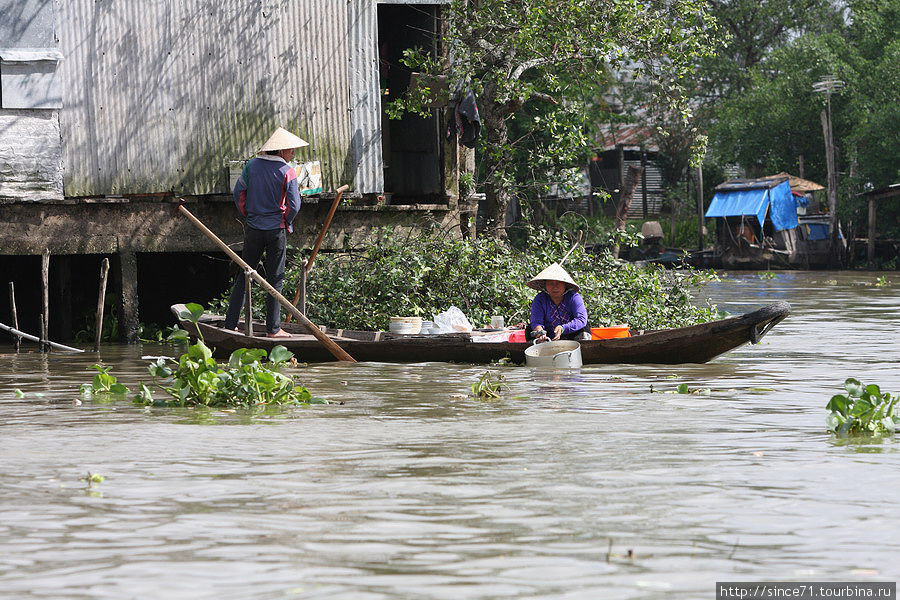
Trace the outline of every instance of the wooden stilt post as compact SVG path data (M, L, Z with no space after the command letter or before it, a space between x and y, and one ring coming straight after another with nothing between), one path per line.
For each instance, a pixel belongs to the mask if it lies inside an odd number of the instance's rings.
M874 268L876 225L876 215L875 198L868 198L868 226L867 249L867 264L868 268Z
M38 346L40 352L46 352L46 343L47 339L44 335L45 323L44 316L40 314L39 319L39 339Z
M11 314L14 328L18 329L17 309L16 305L14 283L15 282L9 281L9 294L10 298ZM15 336L15 348L16 352L19 352L21 343L21 336Z
M252 279L250 275L245 273L245 334L249 337L253 337L253 326L252 322L253 318L252 311L252 289L251 287Z
M697 185L697 195L698 233L698 248L701 253L704 249L704 237L703 233L704 227L704 212L703 183L703 174L702 165L699 165L697 169L697 174L698 178Z
M130 344L139 343L139 327L136 253L128 250L119 250L120 266L121 294L121 329L123 341Z
M641 148L641 164L642 172L641 176L642 198L642 209L643 219L647 221L649 212L648 206L647 185L647 153L645 148Z
M49 250L45 250L42 256L42 266L41 270L42 284L42 310L41 331L40 336L42 340L41 347L41 351L47 352L51 348L46 343L49 338L49 267L50 255Z
M103 326L105 299L109 266L109 262L108 258L104 258L101 263L100 280L98 295L98 300L96 314L95 338L94 351L99 352Z

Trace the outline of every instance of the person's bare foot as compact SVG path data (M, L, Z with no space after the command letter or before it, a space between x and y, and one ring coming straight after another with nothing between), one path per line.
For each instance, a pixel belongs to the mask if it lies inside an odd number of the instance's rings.
M267 337L272 338L284 338L293 337L288 333L283 330L284 329L279 329L276 333L267 333Z

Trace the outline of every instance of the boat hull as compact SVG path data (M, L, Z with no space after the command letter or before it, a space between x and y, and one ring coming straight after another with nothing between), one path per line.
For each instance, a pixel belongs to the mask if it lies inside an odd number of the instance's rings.
M776 324L790 314L790 305L785 302L777 302L743 315L688 327L643 332L624 338L581 341L583 364L670 364L703 363L744 344L757 342ZM419 335L398 335L385 333L322 328L334 341L357 361L398 363L449 362L484 364L507 358L516 363L524 363L525 349L531 344L506 342L492 343L473 342L471 334ZM300 325L285 325L284 329L293 335L289 338L272 339L259 335L264 331L261 324L254 324L257 335L250 337L241 332L224 330L221 317L204 315L197 325L206 343L219 356L226 356L238 348L251 347L270 350L277 345L286 346L301 362L334 362L334 356ZM181 321L181 326L194 336L197 332L193 323ZM171 310L177 315L184 305L174 305Z

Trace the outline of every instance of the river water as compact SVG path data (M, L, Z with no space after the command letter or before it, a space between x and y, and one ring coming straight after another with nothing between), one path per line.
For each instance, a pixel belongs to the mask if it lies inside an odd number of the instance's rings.
M824 431L825 404L849 375L900 393L900 280L878 288L875 273L789 272L768 280L753 273L735 273L703 291L723 309L737 314L774 300L788 300L795 311L756 346L747 345L702 366L590 366L575 372L504 368L511 390L498 402L462 398L486 367L455 365L326 364L299 371L309 390L336 403L262 413L140 408L127 403L75 402L96 355L0 353L0 598L182 599L669 598L714 598L715 581L897 581L900 573L900 440L838 441ZM126 385L147 378L141 354L174 353L166 346L110 346L100 354ZM710 390L709 395L672 394L679 383ZM82 479L90 471L106 479L90 488Z

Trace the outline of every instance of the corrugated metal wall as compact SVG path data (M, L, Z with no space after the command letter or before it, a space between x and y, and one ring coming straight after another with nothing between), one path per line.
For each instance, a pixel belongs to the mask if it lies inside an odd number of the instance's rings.
M353 138L348 75L348 0L160 0L140 2L116 2L112 0L64 0L60 3L59 28L63 59L64 103L60 116L65 154L65 195L162 193L173 189L190 195L228 191L226 161L249 159L277 125L285 126L311 143L297 158L322 161L326 190L359 177L350 151ZM372 127L357 114L356 127ZM377 65L371 76L377 82ZM374 170L374 161L364 168Z
M384 191L384 178L382 145L381 96L377 48L378 26L378 13L376 4L370 0L349 0L347 4L348 15L350 52L349 57L350 101L353 134L351 158L353 165L355 190L367 193Z

